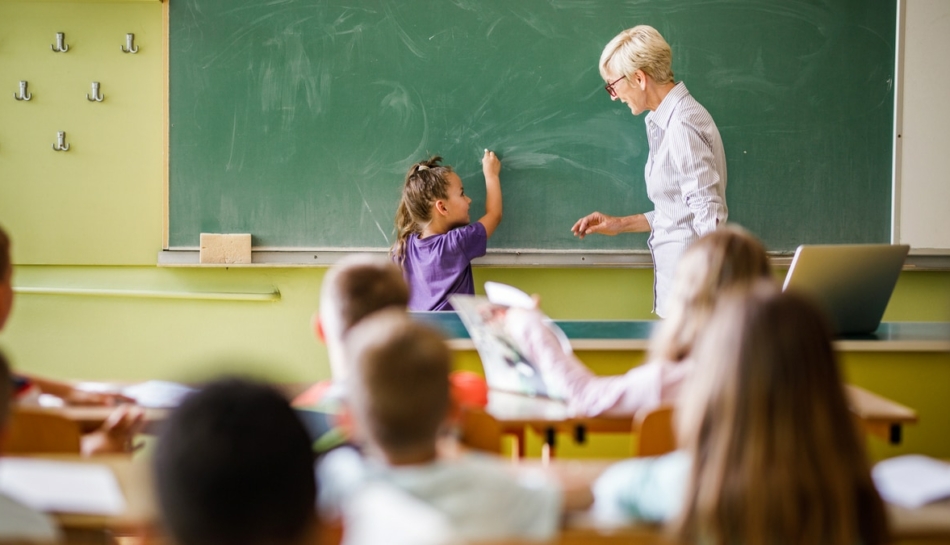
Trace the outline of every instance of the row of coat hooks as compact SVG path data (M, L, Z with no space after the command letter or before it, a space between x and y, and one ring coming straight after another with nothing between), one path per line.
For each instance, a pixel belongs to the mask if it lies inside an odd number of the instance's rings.
M65 42L65 32L58 32L56 35L56 43L49 46L53 52L62 53L68 52L70 48ZM139 52L139 47L134 45L134 34L129 32L126 36L126 41L125 45L120 46L123 53L135 54Z
M14 94L14 98L19 101L31 101L34 95L28 90L28 81L22 80L19 83L19 92ZM91 82L91 94L87 93L86 96L87 100L93 102L102 102L105 98L100 89L100 83L95 81Z
M49 46L53 52L64 53L70 51L70 46L65 43L65 32L58 32L56 35L56 43ZM28 90L28 82L22 79L19 83L19 93L14 93L14 98L19 101L30 101L33 95ZM100 90L100 83L95 81L91 83L91 93L85 95L87 100L93 102L103 102L104 96ZM121 48L122 53L134 54L138 53L139 47L134 44L134 33L128 33L126 36L126 43Z

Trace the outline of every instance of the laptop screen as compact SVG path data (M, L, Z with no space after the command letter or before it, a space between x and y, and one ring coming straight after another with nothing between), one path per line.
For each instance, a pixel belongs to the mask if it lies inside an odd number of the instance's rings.
M786 277L783 289L791 289L811 296L824 307L838 334L864 334L874 332L879 326L909 250L909 245L869 244L854 245L803 245L798 247Z

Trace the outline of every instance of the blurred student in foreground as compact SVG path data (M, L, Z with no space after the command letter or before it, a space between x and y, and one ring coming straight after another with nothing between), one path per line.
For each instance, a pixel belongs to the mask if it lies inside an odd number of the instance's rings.
M832 345L831 329L816 305L792 292L781 293L773 283L762 283L749 292L736 292L723 297L693 352L696 363L677 409L677 433L682 451L660 457L633 459L611 466L594 485L596 511L609 518L627 518L671 523L682 542L715 545L877 545L888 541L884 507L871 479L867 458L847 405Z
M47 394L61 398L62 402L71 405L103 405L110 406L131 400L120 395L82 390L68 382L19 373L12 373L13 399L19 404L26 405L36 404L40 394ZM141 429L144 424L144 411L126 404L117 408L99 429L83 435L81 442L82 453L86 455L128 451L132 449L132 439ZM0 227L0 330L1 332L11 312L14 298L12 284L13 269L11 255L11 240L4 230Z
M54 522L45 515L34 510L5 495L0 492L0 542L7 543L50 543L59 541L60 537ZM0 352L0 437L4 436L12 405L12 384L10 368L4 355Z
M772 277L772 270L764 247L758 239L738 226L727 225L703 236L688 249L680 260L667 306L667 317L656 325L646 362L619 376L597 376L570 351L565 351L558 339L545 323L545 316L538 310L509 309L506 316L506 328L526 357L540 368L546 379L558 385L558 389L567 393L567 401L572 410L581 415L633 416L636 412L674 403L679 395L682 384L694 366L693 345L709 323L713 308L720 294L734 288L750 287L753 283Z
M281 394L268 386L235 379L214 382L186 398L167 421L159 438L154 458L154 479L161 516L165 529L178 545L302 545L316 543L319 529L315 506L317 488L313 470L313 458L309 436L295 413Z
M451 410L449 373L451 354L441 335L400 312L383 311L366 318L348 334L345 350L353 367L347 384L357 437L366 445L368 483L382 483L404 492L430 506L444 517L458 537L466 541L484 541L515 538L546 539L554 535L559 525L564 496L559 486L541 474L515 474L500 461L468 455L452 458L440 454L437 443L448 423Z

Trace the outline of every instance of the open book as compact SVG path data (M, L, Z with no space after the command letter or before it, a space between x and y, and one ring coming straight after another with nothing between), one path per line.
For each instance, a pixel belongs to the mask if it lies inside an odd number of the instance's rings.
M533 306L533 301L529 296L513 287L496 284L493 290L486 283L486 290L492 298L482 296L452 295L450 301L470 335L482 362L487 384L489 389L563 400L565 395L561 388L545 378L539 367L525 357L504 329L504 316L510 306Z

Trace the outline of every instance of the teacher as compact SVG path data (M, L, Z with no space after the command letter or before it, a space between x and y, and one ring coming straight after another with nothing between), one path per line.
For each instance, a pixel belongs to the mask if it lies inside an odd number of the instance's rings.
M645 121L649 150L644 176L648 196L654 206L653 211L627 216L615 216L594 212L578 220L572 228L574 235L583 238L589 234L614 235L627 232L651 232L648 242L654 264L654 312L663 318L677 262L690 244L726 221L728 213L725 198L727 176L724 150L719 132L710 114L691 96L683 82L674 83L671 48L657 30L649 26L640 25L620 33L607 44L600 58L600 72L606 83L605 87L612 100L621 100L635 116L649 109Z

